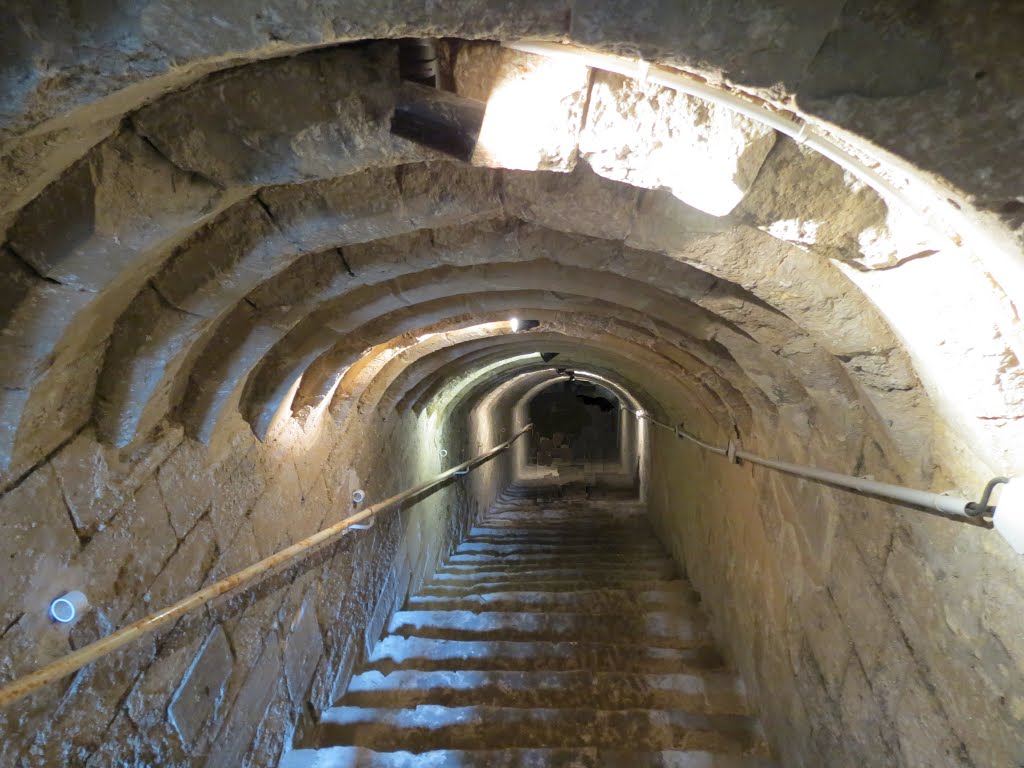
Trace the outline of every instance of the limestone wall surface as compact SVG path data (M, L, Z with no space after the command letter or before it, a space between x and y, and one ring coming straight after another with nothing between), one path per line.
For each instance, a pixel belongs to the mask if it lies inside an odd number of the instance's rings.
M1024 583L1014 555L987 531L777 474L752 465L735 466L661 430L653 430L650 507L654 525L700 593L717 638L746 681L772 745L785 766L856 765L974 767L1019 764L1024 756L1024 653L1017 619L1024 608ZM893 482L904 481L870 437L844 453L783 423L773 436L743 440L744 448L759 454Z
M4 608L1 656L5 679L26 672L172 602L354 512L350 492L361 487L371 502L413 485L446 467L469 447L466 418L434 431L413 415L390 422L353 423L343 436L334 427L319 437L315 450L301 451L281 440L261 445L246 428L237 430L218 454L183 436L180 428L169 427L145 450L129 455L98 445L91 430L85 430L0 498L3 520ZM343 692L355 661L378 639L390 614L462 536L476 511L491 501L505 475L495 461L468 485L451 485L407 509L382 514L371 530L354 532L318 551L311 559L215 603L0 712L0 764L15 766L103 766L137 764L172 766L272 766L292 736ZM48 600L72 588L86 592L93 608L69 630L46 620ZM454 446L451 460L439 457L444 446Z

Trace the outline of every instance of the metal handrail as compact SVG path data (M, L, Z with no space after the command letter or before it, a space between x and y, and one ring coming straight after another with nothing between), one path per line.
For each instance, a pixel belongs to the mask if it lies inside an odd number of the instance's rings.
M263 559L232 575L218 581L167 607L143 618L0 688L0 707L14 703L40 687L67 676L94 661L161 627L223 595L249 585L281 566L295 560L361 522L434 488L455 476L475 468L509 447L534 426L530 423L505 442L414 487L398 493Z
M981 518L992 515L995 508L988 503L993 485L1007 482L1008 478L998 477L991 480L980 502L972 502L958 495L934 493L820 469L812 466L796 464L763 457L742 449L735 441L730 441L727 447L718 447L707 443L682 429L660 422L644 412L631 411L639 418L646 419L655 425L672 432L679 438L688 440L713 453L728 458L733 464L743 460L769 469L841 489L882 499L895 504L958 518L989 527Z

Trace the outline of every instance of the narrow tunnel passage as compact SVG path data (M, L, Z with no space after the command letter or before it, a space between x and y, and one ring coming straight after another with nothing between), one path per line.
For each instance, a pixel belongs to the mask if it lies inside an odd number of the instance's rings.
M986 12L951 0L910 11L899 3L687 2L266 2L149 0L68 10L15 0L0 14L0 312L0 766L273 768L304 757L292 747L349 744L379 752L319 752L327 764L428 766L500 759L444 751L516 747L567 752L524 752L525 764L872 766L1024 766L1024 332L1024 177L1020 59L1024 15L1012 2ZM482 642L483 656L400 662L386 654L415 638L427 645ZM502 537L530 541L530 552L471 554ZM578 652L588 634L643 652ZM501 655L517 642L560 646L553 654ZM416 703L435 709L431 729L416 725ZM541 568L548 539L565 567ZM563 579L573 557L587 561L577 581ZM516 708L550 712L528 728ZM599 681L607 707L583 706ZM911 502L877 492L886 484L908 490ZM792 466L832 473L818 483ZM500 563L503 582L478 580ZM444 626L470 610L472 626ZM449 575L462 593L440 594Z

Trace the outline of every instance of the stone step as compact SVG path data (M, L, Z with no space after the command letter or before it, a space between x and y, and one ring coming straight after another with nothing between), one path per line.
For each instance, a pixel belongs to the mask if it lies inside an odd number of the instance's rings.
M660 545L653 537L645 532L635 532L603 535L597 534L583 536L555 531L543 533L537 532L532 534L523 532L517 528L507 535L488 534L472 534L464 541L482 545L555 546L567 544L581 544L589 546L599 547L608 543L617 544L628 542L647 547L658 548L662 552Z
M565 543L501 544L469 540L458 546L454 554L463 555L484 555L492 557L555 557L598 558L611 555L666 558L664 550L655 543L638 545L624 540L614 541L600 545L583 543Z
M655 566L676 565L671 558L663 554L654 554L623 552L592 552L588 554L574 553L564 554L541 551L528 553L504 553L470 552L452 554L445 562L444 566L472 566L549 568L553 565L577 567L582 565L591 567L636 566Z
M687 586L674 590L665 589L639 591L618 589L565 591L519 591L491 592L484 594L469 594L459 597L419 594L408 599L408 608L416 610L507 611L529 611L548 610L598 614L636 615L652 610L695 610L700 601L699 595Z
M579 531L591 532L595 531L604 532L608 529L626 527L636 530L642 530L649 527L649 522L645 511L638 508L634 510L618 508L595 514L590 510L563 508L564 509L536 508L527 510L497 508L481 519L480 524L487 527L508 526L512 525L526 530L539 529L551 529L557 526L567 528L572 527Z
M553 579L537 578L532 574L525 574L520 577L511 579L502 577L488 580L477 580L463 576L447 576L424 585L419 591L418 595L454 597L512 591L569 592L590 589L626 589L634 591L687 590L691 588L689 582L682 578L666 579L651 579L638 576L634 578L627 574L603 574L586 578L569 578Z
M638 709L612 710L589 708L568 708L560 709L476 706L468 707L448 707L437 705L423 705L410 709L401 709L342 706L325 709L316 728L315 739L318 746L344 744L386 751L404 749L415 752L437 749L491 749L526 746L544 748L589 747L634 750L686 749L741 754L757 745L757 735L753 721L748 716L696 714L671 710Z
M385 673L405 669L428 671L448 670L519 671L537 670L648 673L678 673L720 669L724 663L720 655L712 646L685 648L665 648L653 646L590 642L518 641L499 640L485 641L450 640L390 635L383 638L368 655L367 669L375 669Z
M689 648L709 644L710 637L700 618L662 612L653 612L638 616L609 616L574 613L538 613L443 611L397 611L389 623L388 632L393 635L456 640L576 641L622 643L635 642L667 648Z
M635 573L628 570L615 571L562 568L507 573L500 570L463 573L435 572L428 583L422 588L422 592L429 593L434 587L451 586L469 588L482 584L501 584L500 590L510 588L523 591L533 589L554 589L565 585L602 588L607 587L643 589L652 584L665 584L683 580L675 574L668 572L646 571Z
M404 751L380 752L359 747L327 747L319 749L304 749L286 753L278 768L774 768L778 765L768 758L751 755L717 754L709 752L667 750L663 751L631 752L587 748L568 749L436 750L418 753Z
M486 671L472 670L427 672L404 670L385 675L378 671L367 671L353 677L341 705L380 708L407 708L430 704L452 707L475 706L556 708L585 708L599 701L602 709L671 709L706 714L745 715L749 713L743 686L735 675L727 672L681 673L656 675L614 672L572 671Z
M545 562L532 563L528 561L521 562L514 560L504 564L493 560L475 564L454 563L442 565L435 574L435 578L440 575L458 575L490 577L503 575L510 578L543 574L558 574L569 573L571 578L589 577L591 575L628 575L633 577L642 575L650 579L674 578L677 574L675 564L670 561L653 561L648 558L638 557L634 563L624 562L573 562L560 564L557 559Z

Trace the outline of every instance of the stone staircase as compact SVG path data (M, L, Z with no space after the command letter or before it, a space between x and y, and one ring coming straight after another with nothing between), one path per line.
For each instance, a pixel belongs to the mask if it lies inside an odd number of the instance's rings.
M712 644L697 596L655 539L640 505L626 497L589 499L585 490L512 486L423 589L391 620L387 636L377 645L337 706L324 711L312 737L316 747L286 753L280 768L452 768L561 766L577 768L768 768L774 766L737 676L726 669Z

